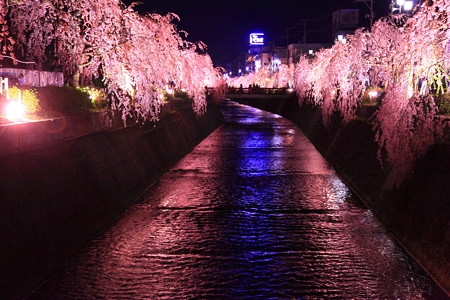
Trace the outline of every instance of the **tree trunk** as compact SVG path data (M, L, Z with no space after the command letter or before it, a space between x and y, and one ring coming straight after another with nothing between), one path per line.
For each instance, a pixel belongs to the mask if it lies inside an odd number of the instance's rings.
M77 71L72 77L72 85L75 87L79 87L80 81L80 73Z

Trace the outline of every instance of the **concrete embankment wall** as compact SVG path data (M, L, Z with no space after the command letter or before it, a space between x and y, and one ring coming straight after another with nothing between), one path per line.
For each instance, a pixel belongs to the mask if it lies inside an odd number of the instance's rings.
M20 299L28 295L56 270L72 257L81 247L109 225L134 202L145 189L202 140L222 123L223 118L216 104L209 104L207 113L201 117L197 117L190 107L166 112L160 122L155 125L105 129L85 135L0 154L0 299ZM20 125L23 131L32 131L33 123Z
M446 292L450 293L450 160L450 147L449 143L437 145L431 149L425 157L419 161L410 179L399 190L389 191L386 184L389 177L389 165L382 168L377 158L377 145L374 141L374 133L369 123L361 117L343 126L339 117L335 117L328 128L323 127L320 109L309 106L300 108L295 98L290 99L233 99L233 100L281 115L295 123L332 165L338 173L366 203L386 227L404 247L441 286Z

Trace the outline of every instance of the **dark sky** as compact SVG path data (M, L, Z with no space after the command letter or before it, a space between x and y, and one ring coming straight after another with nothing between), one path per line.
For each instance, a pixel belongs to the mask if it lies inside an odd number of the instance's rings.
M302 19L317 19L307 24L308 38L322 37L326 39L331 31L331 21L330 17L333 11L340 8L354 8L355 4L365 8L363 3L354 4L353 0L222 0L142 0L143 4L139 5L137 10L162 14L169 12L177 13L182 21L176 23L179 30L186 30L189 34L187 39L191 41L202 41L208 45L208 52L212 58L215 65L225 65L238 57L240 53L245 52L248 47L248 37L251 32L265 32L266 41L275 41L281 44L286 41L286 28L292 28L288 31L292 42L302 38L303 27L297 25L302 24ZM373 0L376 11L376 18L387 12L390 0ZM129 4L132 0L125 0L124 3Z

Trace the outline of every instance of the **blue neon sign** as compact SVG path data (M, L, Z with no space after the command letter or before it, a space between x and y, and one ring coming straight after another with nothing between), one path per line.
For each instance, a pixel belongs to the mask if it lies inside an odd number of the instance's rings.
M250 36L250 45L256 45L260 46L264 45L264 33L251 33Z

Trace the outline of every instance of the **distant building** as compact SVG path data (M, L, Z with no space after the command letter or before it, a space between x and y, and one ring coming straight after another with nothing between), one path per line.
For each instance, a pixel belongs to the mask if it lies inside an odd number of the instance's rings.
M263 63L263 56L265 44L265 40L264 33L257 32L259 33L251 33L249 36L249 47L248 54L246 58L245 67L245 72L253 72L257 70L262 67ZM267 60L267 56L265 59Z
M283 64L286 65L288 64L288 56L289 58L288 49L285 47L274 47L271 52L271 68L273 71L277 71L279 66Z
M333 45L330 43L308 43L306 44L298 43L296 44L290 44L288 47L288 60L287 60L289 65L298 63L299 60L302 55L313 55L321 49L328 48L329 48Z
M333 36L334 40L340 39L350 34L354 34L355 30L360 27L360 9L339 9L333 13Z
M301 56L306 54L312 55L321 49L331 47L332 43L301 43L291 44L286 47L274 46L273 43L266 45L262 39L256 40L258 44L254 44L255 39L250 34L250 46L245 61L244 68L240 68L240 63L237 72L232 72L232 75L242 75L246 73L255 72L264 67L269 67L270 70L277 71L280 65L292 65L298 62ZM257 34L261 37L261 33Z

